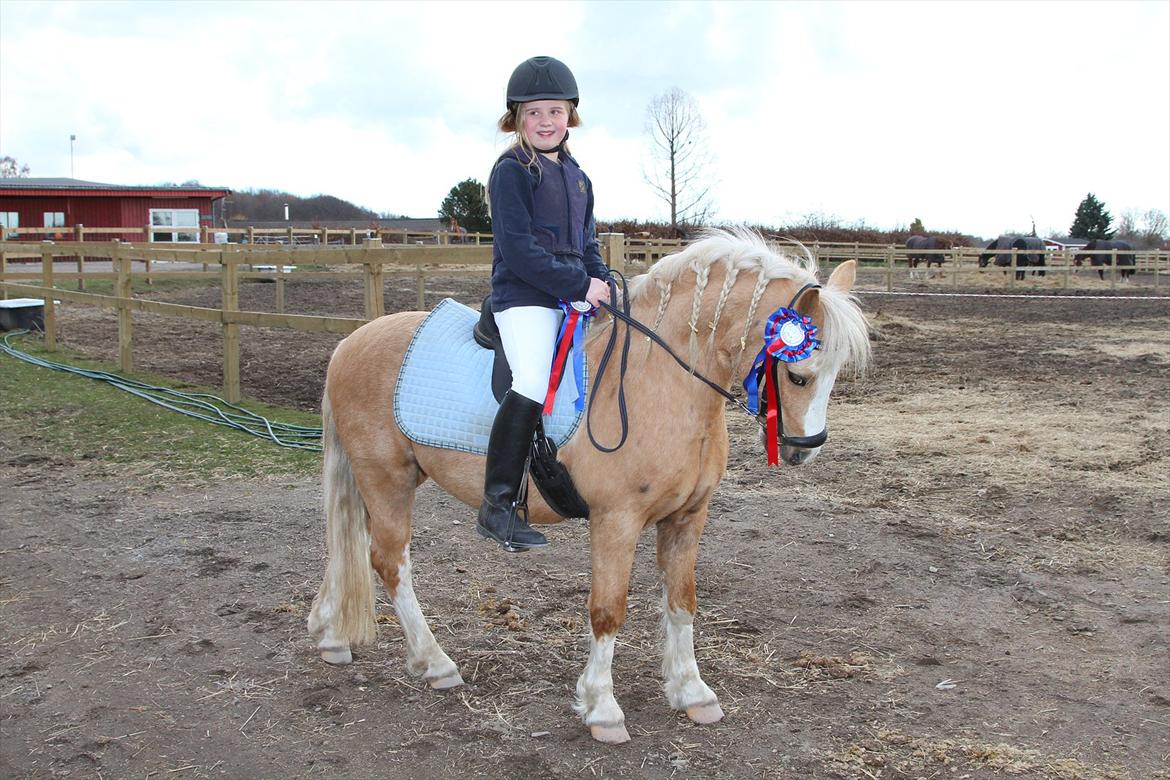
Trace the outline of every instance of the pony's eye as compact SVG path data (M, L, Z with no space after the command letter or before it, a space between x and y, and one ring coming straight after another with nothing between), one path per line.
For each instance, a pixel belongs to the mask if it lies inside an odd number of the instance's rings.
M790 371L787 372L788 378L791 383L797 386L804 386L808 383L809 379Z

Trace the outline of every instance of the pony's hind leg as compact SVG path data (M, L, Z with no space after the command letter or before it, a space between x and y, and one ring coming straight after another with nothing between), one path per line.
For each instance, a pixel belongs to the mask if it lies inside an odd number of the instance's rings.
M314 636L322 659L331 664L349 664L352 659L351 646L372 642L376 633L372 566L381 576L399 617L406 640L408 669L439 689L463 683L456 666L436 643L415 597L412 583L409 544L415 490L420 482L420 473L407 448L387 448L374 457L362 457L355 468L340 440L327 396L322 407L324 450L324 486L328 556L326 572L308 619L309 632Z
M411 530L411 518L416 488L419 482L417 465L411 461L398 464L398 468L384 468L384 463L379 464L375 473L360 473L357 477L365 495L373 497L367 501L370 517L370 562L381 578L393 604L403 632L407 651L407 668L410 673L423 678L432 688L441 689L456 687L464 682L455 664L440 647L428 625L414 593L409 545Z
M714 723L724 718L716 695L701 678L694 653L693 626L697 606L694 573L700 536L706 521L706 506L691 513L674 516L660 522L657 527L657 555L664 586L663 611L663 652L662 669L664 690L671 708L685 712L692 721L698 723Z

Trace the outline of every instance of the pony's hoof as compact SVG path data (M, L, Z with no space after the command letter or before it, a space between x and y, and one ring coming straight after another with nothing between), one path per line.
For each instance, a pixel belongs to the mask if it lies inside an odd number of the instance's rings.
M427 681L431 688L437 690L445 690L463 685L464 681L458 671Z
M349 647L339 646L340 647L319 648L320 656L323 661L332 665L349 665L352 661L352 654Z
M618 744L626 742L630 740L629 734L623 723L613 725L590 725L591 737L597 741L608 744Z
M686 713L690 720L698 724L710 724L722 720L724 714L718 702L712 702L693 706L686 709Z

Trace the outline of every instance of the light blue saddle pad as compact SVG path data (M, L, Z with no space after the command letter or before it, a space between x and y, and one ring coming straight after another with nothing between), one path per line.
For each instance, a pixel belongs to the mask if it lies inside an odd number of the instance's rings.
M394 397L394 414L397 425L408 438L420 444L486 455L490 431L498 406L490 388L494 353L475 344L473 329L480 313L448 297L434 308L417 330L406 352ZM582 415L574 409L577 391L570 359L555 399L553 415L542 418L545 432L559 447L569 440L578 427Z

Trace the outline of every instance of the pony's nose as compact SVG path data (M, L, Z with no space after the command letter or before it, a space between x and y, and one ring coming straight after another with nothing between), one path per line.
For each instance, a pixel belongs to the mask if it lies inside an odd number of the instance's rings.
M815 456L819 448L810 449L806 448L788 447L782 447L781 453L782 459L788 464L794 466L801 465L810 462Z

